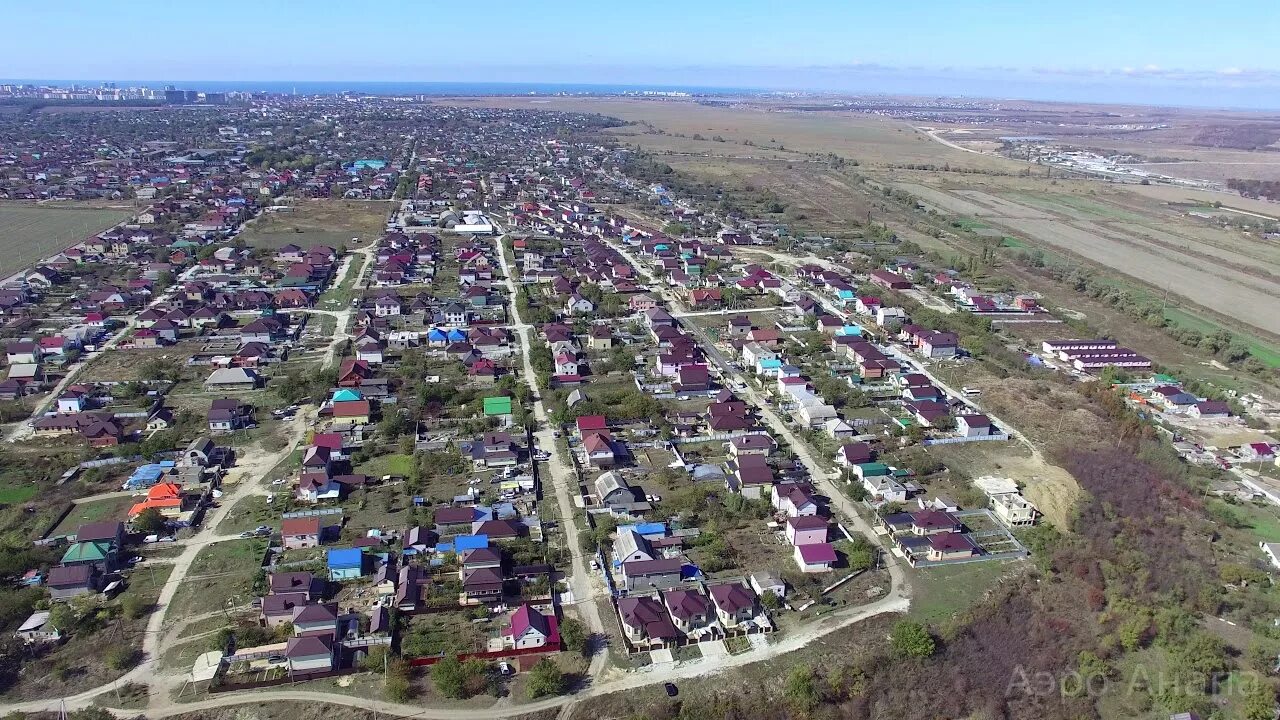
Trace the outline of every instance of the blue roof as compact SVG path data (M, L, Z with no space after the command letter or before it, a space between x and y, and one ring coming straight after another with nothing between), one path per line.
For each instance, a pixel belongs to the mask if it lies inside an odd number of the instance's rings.
M465 341L467 337L466 333L458 329L451 329L448 333L447 338L452 342L456 341L457 342Z
M428 339L438 341L445 340L447 336L446 332L438 328L432 328L428 334Z
M473 549L483 549L489 546L487 535L481 534L477 535L468 535L458 536L454 538L454 546L458 552Z
M441 542L436 545L434 549L435 553L448 553L456 551L453 543L447 543Z
M357 548L347 548L343 549L330 549L327 554L328 568L344 568L361 567L363 563L363 556L361 550Z
M758 361L759 366L762 368L778 368L782 367L782 360L775 358L766 358Z
M174 461L162 461L158 463L148 464L137 467L125 483L130 487L144 487L156 484L165 471L174 467L175 465Z
M863 331L861 327L857 325L845 325L838 330L836 334L844 336L861 336Z
M349 388L345 388L335 392L332 399L335 401L353 401L363 399L359 391Z
M618 527L618 530L630 529L640 535L665 535L666 531L666 523L654 522L649 523L641 523Z

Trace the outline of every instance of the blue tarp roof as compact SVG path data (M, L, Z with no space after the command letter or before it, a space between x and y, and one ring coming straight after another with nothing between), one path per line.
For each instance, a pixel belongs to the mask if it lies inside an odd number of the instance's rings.
M454 544L457 551L461 552L466 550L487 548L489 544L487 535L480 534L478 535L470 535L458 536L454 538Z
M328 568L342 568L361 567L363 560L363 556L361 550L357 548L347 548L343 549L330 549L327 554Z
M144 487L156 484L161 476L165 471L174 467L175 465L174 461L161 461L161 462L139 466L126 481L126 484L131 487Z
M642 536L651 535L665 535L666 531L666 527L665 523L653 522L641 523L617 527L618 531L629 529Z

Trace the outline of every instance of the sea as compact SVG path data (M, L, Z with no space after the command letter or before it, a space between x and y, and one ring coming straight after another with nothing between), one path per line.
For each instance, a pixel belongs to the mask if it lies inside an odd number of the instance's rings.
M682 93L692 95L730 95L763 94L769 91L756 88L699 86L693 85L644 85L565 83L479 82L327 81L229 81L111 80L0 79L0 84L24 84L59 87L96 88L109 81L119 88L148 88L160 90L167 87L206 92L262 92L276 94L321 95L351 93L394 96L411 95L465 96L558 95L612 95L658 93Z

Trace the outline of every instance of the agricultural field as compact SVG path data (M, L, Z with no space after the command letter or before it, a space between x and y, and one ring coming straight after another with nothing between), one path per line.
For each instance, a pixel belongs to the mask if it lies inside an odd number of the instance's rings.
M240 237L249 245L255 247L276 248L292 243L305 248L315 245L326 245L336 248L344 246L348 248L374 240L383 233L387 218L392 208L392 203L377 201L304 200L295 200L288 210L266 213L247 223ZM359 238L359 242L353 242L352 238Z
M19 271L88 237L130 217L133 211L132 207L91 207L73 204L32 204L0 203L0 277Z
M798 112L761 103L750 109L717 107L686 102L664 100L569 98L539 98L450 98L437 101L451 105L560 110L598 113L638 124L610 130L625 141L655 152L710 154L734 157L777 157L789 152L802 159L806 153L835 154L868 165L932 164L991 170L1017 169L1023 164L1001 158L948 148L911 126L885 118L844 111ZM705 142L691 137L696 134L705 137Z
M1080 181L1046 181L1039 178L993 179L960 183L930 177L927 182L903 182L898 187L947 212L979 218L985 224L1006 230L1033 245L1042 245L1120 272L1144 284L1270 334L1280 334L1280 316L1268 311L1280 295L1280 248L1255 236L1193 222L1182 213L1120 189L1093 191L1097 184Z

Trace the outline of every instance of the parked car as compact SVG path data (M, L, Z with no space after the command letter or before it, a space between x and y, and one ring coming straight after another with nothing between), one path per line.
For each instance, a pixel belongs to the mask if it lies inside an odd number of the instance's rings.
M668 697L676 697L679 691L675 684L667 681L664 685L664 689Z

